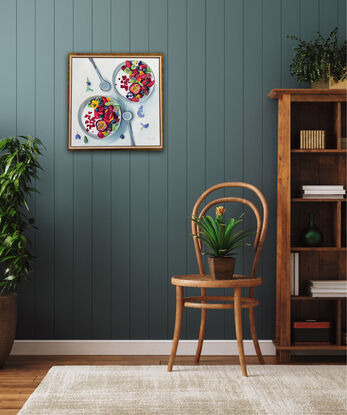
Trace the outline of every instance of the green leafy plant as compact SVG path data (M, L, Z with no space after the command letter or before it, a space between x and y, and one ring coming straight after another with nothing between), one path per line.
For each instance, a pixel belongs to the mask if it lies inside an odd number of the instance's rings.
M30 242L25 234L29 229L34 228L34 219L28 215L29 209L27 198L36 190L32 185L33 180L37 178L37 171L40 167L38 157L41 153L42 142L36 138L20 136L22 137L7 137L0 140L0 264L1 268L0 281L0 296L5 295L15 290L16 286L22 280L26 280L31 271L31 265L33 258L29 250L29 246Z
M290 69L292 76L296 76L299 81L306 81L315 82L321 79L327 80L331 75L336 82L347 78L346 63L346 41L340 46L338 46L337 33L338 35L338 28L335 28L326 39L318 32L316 40L310 41L304 40L292 35L286 37L298 41L298 45L294 49L294 57Z
M245 242L245 239L254 234L254 230L248 230L244 231L242 230L236 231L237 226L242 223L244 214L241 214L236 220L232 218L225 224L225 215L226 209L222 206L218 206L216 209L216 215L214 220L210 215L203 216L200 218L195 216L191 218L198 226L198 233L192 236L199 239L210 249L202 252L202 254L214 257L226 257L235 255L234 251L239 247L250 246L250 244Z

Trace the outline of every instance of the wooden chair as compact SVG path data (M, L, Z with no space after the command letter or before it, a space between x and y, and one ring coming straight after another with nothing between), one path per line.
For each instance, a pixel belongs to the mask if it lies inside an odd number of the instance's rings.
M256 216L257 228L254 243L255 254L250 275L236 275L230 280L215 280L205 273L201 252L202 244L199 239L193 238L199 270L199 274L175 276L171 278L171 283L176 286L176 316L173 343L167 371L172 371L173 365L177 350L181 328L183 307L196 308L201 308L201 318L199 338L195 359L195 364L199 363L205 332L207 309L234 309L235 324L239 356L243 377L247 375L243 344L241 309L248 308L251 333L256 353L260 363L264 365L264 360L260 349L256 332L254 316L254 307L260 303L254 297L254 287L262 284L262 277L255 276L268 225L268 209L266 200L260 190L253 185L241 182L225 182L213 186L206 190L197 200L192 211L192 216L202 217L209 209L215 205L227 202L238 202L249 206ZM234 187L239 187L252 190L258 197L262 205L262 218L256 206L249 200L238 197L222 197L207 203L198 215L199 208L206 197L216 190ZM235 296L206 296L206 288L233 288ZM201 287L201 296L189 297L184 298L183 287ZM242 297L241 289L249 287L249 297ZM195 222L191 221L193 235L197 234L198 228ZM212 303L208 301L222 301L230 303Z

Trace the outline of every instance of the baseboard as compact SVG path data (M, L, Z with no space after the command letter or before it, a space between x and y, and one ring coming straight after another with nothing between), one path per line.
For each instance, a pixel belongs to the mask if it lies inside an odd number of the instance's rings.
M11 355L170 355L172 341L167 340L16 340L12 349ZM208 355L223 356L238 355L237 343L236 340L205 340L203 346L202 355ZM197 341L189 340L181 340L178 347L177 355L194 355L196 350ZM275 348L271 340L260 340L259 342L263 355L275 355ZM246 355L256 355L252 340L244 340L244 349Z

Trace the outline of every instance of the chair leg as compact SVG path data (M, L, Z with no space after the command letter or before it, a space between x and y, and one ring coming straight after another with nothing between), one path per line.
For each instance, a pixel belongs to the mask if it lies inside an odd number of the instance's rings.
M240 364L242 371L242 376L247 376L247 372L245 358L244 354L243 339L242 324L241 301L241 288L234 288L234 311L235 323L236 333L238 348Z
M205 309L201 309L201 321L200 326L199 339L195 357L195 364L199 364L202 348L204 339L206 323L206 314L207 310ZM202 296L206 296L206 288L201 288L201 294ZM202 303L206 303L206 301L202 301Z
M167 370L171 373L176 354L180 336L182 319L183 305L183 287L179 286L176 286L176 314L174 334L170 357Z
M254 315L254 307L250 307L249 310L249 317L251 333L254 345L255 350L260 364L265 364L265 363L259 344L256 331Z

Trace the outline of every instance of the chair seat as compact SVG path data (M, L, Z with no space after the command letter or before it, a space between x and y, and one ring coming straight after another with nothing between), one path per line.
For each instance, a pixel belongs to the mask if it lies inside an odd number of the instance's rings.
M214 288L234 288L253 287L258 286L262 284L262 277L251 277L248 275L234 275L232 279L228 280L218 280L214 279L208 274L201 275L199 274L191 274L189 275L183 275L175 276L171 278L171 282L173 285L187 287Z

